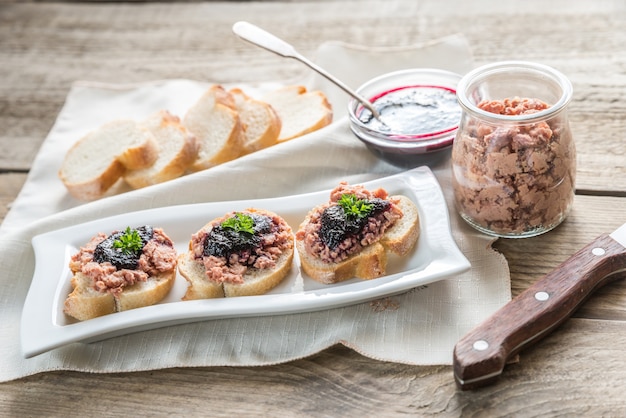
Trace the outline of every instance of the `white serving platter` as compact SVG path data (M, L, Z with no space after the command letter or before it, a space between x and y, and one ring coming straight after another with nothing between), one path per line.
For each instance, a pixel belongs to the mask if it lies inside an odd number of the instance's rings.
M317 283L301 272L297 252L291 270L280 285L265 295L190 301L181 301L188 284L179 273L173 289L165 299L156 305L112 314L81 322L72 319L63 313L63 302L71 291L69 263L70 257L95 234L148 224L162 228L173 241L179 253L186 251L191 235L212 219L231 211L253 207L271 210L282 216L295 231L310 209L328 200L330 190L279 198L181 205L131 212L57 230L36 236L32 240L36 263L32 282L24 305L21 324L21 344L24 357L28 358L73 342L92 342L129 333L190 322L234 317L278 315L336 308L396 294L464 272L470 268L470 263L458 248L451 235L448 210L440 186L428 167L420 167L399 174L363 183L368 189L383 188L391 194L403 194L412 199L419 208L421 233L416 248L404 258L390 256L386 276L365 282L356 278L332 285Z

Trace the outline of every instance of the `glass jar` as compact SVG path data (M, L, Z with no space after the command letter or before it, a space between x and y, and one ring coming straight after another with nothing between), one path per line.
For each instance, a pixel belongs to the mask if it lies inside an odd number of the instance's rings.
M492 64L475 69L462 78L457 89L457 97L463 112L452 150L452 178L456 207L461 217L476 229L493 236L516 238L535 236L553 229L565 219L573 202L575 187L576 159L575 147L568 121L568 108L572 95L572 85L564 75L550 67L534 63L511 61Z

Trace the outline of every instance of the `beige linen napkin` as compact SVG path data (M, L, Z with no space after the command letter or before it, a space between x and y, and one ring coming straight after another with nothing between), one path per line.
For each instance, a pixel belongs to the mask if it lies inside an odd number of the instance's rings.
M129 211L188 203L274 197L330 189L341 179L356 183L397 173L404 170L376 158L353 136L344 117L347 97L314 77L309 86L323 86L334 106L336 117L332 125L310 135L247 156L233 162L160 185L116 195L86 205L71 199L55 176L65 152L81 135L107 121L119 117L140 118L163 108L181 115L206 88L206 84L185 80L172 80L133 86L105 86L78 82L71 90L55 125L43 144L24 187L0 229L0 301L0 382L40 372L63 369L96 372L136 371L181 366L244 365L268 365L305 357L338 343L351 347L366 356L387 361L421 365L451 363L454 344L459 338L511 298L507 261L489 247L493 240L476 232L463 223L452 210L448 161L431 167L439 180L449 205L453 235L459 247L473 265L469 272L392 297L369 303L317 312L254 318L237 318L199 322L136 333L90 344L76 343L25 360L21 355L19 330L22 306L30 285L35 261L30 240L34 235L83 222ZM317 61L355 86L377 73L414 66L429 66L463 72L471 69L471 57L467 43L462 36L455 35L430 44L395 49L369 50L336 43L321 45ZM240 86L254 94L277 85Z

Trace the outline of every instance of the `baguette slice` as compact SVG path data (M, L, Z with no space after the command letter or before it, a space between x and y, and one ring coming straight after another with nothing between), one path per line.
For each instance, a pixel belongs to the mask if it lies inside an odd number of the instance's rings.
M233 97L242 123L244 128L244 153L250 153L265 148L269 147L277 143L281 129L282 123L276 111L267 103L248 97L241 89L235 88L230 90Z
M261 295L266 293L278 285L286 276L291 268L294 252L292 251L283 253L277 261L276 269L268 270L249 269L248 273L244 277L244 284L236 284L228 283L218 284L207 279L204 265L196 261L190 252L185 253L180 255L178 261L178 267L181 274L189 283L188 288L182 300L190 300L242 296Z
M319 91L314 91L308 92L304 86L296 85L281 88L269 93L261 99L270 104L276 111L281 119L282 125L281 131L278 141L283 142L305 134L312 132L330 124L333 118L332 108L325 95Z
M293 246L290 251L283 252L276 262L276 268L267 271L256 269L250 269L249 273L245 275L243 284L223 283L225 297L245 296L250 295L259 295L264 294L278 285L287 275L292 265L294 253Z
M296 247L299 254L301 265L305 273L315 280L325 284L332 284L356 277L362 279L369 280L385 275L387 263L387 253L391 252L401 256L406 255L415 245L418 239L420 231L419 214L417 207L409 198L399 195L391 196L391 199L397 199L404 216L388 229L381 239L365 248L360 252L352 255L342 262L332 263L326 263L306 252L303 240L296 240ZM307 216L302 225L309 221Z
M132 187L136 189L164 182L182 176L188 168L197 158L199 145L196 138L181 124L180 119L167 111L163 110L155 113L140 124L153 134L157 142L159 149L158 158L152 166L141 169L127 171L123 178Z
M212 298L259 295L264 294L278 285L288 274L291 268L294 255L293 235L289 227L289 234L291 238L291 245L279 257L276 261L276 266L271 269L264 269L248 268L243 278L244 284L224 283L217 283L207 279L205 266L200 262L194 259L190 241L189 248L191 250L178 256L178 269L182 276L188 281L189 285L183 300L205 299ZM260 209L248 209L243 212L255 212L270 217L276 217L276 213ZM208 222L201 230L209 231L215 224L226 218L222 217Z
M243 142L244 131L232 95L219 85L213 85L187 112L183 120L183 125L199 140L199 150L197 158L191 167L192 171L200 171L234 159L242 155L244 151Z
M385 274L387 263L387 254L384 247L379 243L375 243L365 248L361 252L354 254L342 262L334 263L326 263L317 258L313 257L306 252L303 241L297 240L296 245L300 259L301 266L305 273L309 275L312 279L324 284L332 284L356 277L361 279L368 280L376 278Z
M154 163L158 156L158 146L153 134L148 130L132 120L116 120L105 124L80 139L66 154L58 174L64 184L71 195L80 200L86 201L98 199L130 169L139 169L148 167Z
M107 292L100 292L94 289L92 279L79 271L71 279L73 290L65 300L64 309L65 313L81 321L113 313L155 304L163 299L172 289L176 275L176 268L171 271L151 276L146 282L139 282L126 288L120 293L115 295Z
M401 195L396 195L391 197L399 200L399 205L403 213L403 217L396 222L392 227L388 229L381 239L380 242L387 250L399 256L405 256L413 249L418 240L420 233L420 227L419 212L417 207L408 197Z
M225 296L223 285L214 282L207 279L204 265L196 261L191 252L186 252L178 256L178 269L182 276L188 281L189 285L185 294L182 300L210 299L211 298L221 298Z

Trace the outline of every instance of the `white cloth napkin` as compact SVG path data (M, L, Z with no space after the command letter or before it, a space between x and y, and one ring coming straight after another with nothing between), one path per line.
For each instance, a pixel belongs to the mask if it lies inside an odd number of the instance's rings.
M453 347L458 339L510 299L509 271L505 259L490 247L493 239L474 231L458 218L451 203L450 175L447 161L432 166L448 201L453 235L459 247L473 265L469 272L399 295L374 302L317 312L254 318L237 318L199 322L136 333L90 344L76 343L24 360L20 348L20 321L23 303L31 282L35 261L30 239L37 234L95 219L129 211L187 203L275 197L331 189L341 180L356 183L397 173L404 170L376 158L350 132L345 114L347 96L315 76L308 82L309 88L323 88L334 106L336 122L322 130L217 167L163 184L127 193L122 185L109 197L87 204L72 200L56 176L64 152L83 134L110 120L121 117L141 118L157 110L167 109L180 116L205 91L207 84L184 80L170 80L130 86L112 86L81 82L74 85L54 126L38 153L27 181L0 229L0 318L0 382L50 370L72 370L96 372L132 371L184 366L238 365L243 366L275 364L305 357L340 342L371 358L417 365L451 364ZM426 45L375 50L334 43L324 44L319 49L317 62L355 87L373 76L393 70L414 67L443 68L464 74L473 64L465 37L454 35ZM238 86L255 95L278 84Z

